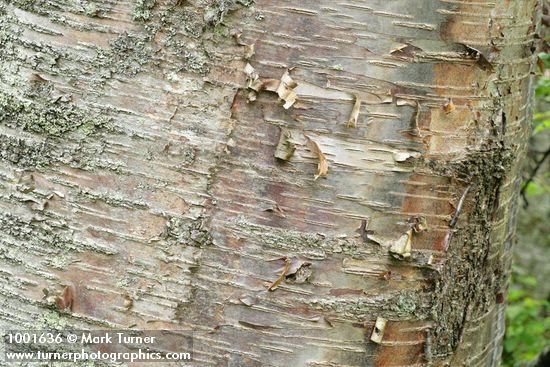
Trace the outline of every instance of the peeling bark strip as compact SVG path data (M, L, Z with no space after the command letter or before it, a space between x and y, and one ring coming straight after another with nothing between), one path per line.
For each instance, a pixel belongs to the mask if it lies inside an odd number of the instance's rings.
M347 127L350 128L356 128L357 126L357 120L360 112L361 106L361 99L357 96L355 96L355 102L349 119L347 123Z
M326 158L318 144L315 141L311 140L308 136L308 146L311 151L317 156L318 160L317 171L314 177L314 180L317 180L319 177L327 175L329 166Z
M193 329L195 366L498 366L505 308L499 299L507 287L519 183L518 170L528 136L540 1L536 0L395 0L331 1L163 0L124 2L47 2L0 0L0 272L0 328L90 328Z

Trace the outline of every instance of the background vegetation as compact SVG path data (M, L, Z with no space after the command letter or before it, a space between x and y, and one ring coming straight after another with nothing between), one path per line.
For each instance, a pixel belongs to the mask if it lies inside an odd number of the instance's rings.
M550 55L547 51L539 54L539 66L540 72L536 88L536 112L533 119L533 131L526 165L521 207L518 216L518 233L514 256L515 263L510 288L508 294L508 306L506 314L507 325L504 345L503 366L510 367L521 366L538 355L550 342L550 181L549 157L550 153ZM550 22L548 13L545 17L546 33Z

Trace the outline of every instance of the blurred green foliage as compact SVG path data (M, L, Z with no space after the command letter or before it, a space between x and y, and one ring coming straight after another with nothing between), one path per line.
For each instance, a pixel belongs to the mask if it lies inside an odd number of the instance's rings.
M543 103L550 103L550 77L544 74L544 70L550 70L550 54L544 52L538 54L539 62L539 67L542 72L537 81L535 92L538 107ZM533 119L534 128L533 133L535 135L546 129L550 129L550 111L536 112Z
M550 339L550 302L542 299L532 298L531 295L536 288L537 284L537 279L532 276L520 274L516 268L512 276L512 285L509 291L508 298L509 304L506 311L506 319L507 325L504 343L503 366L512 367L533 358L544 349Z
M506 330L502 363L503 367L516 367L538 355L550 342L550 303L545 294L540 294L541 287L533 273L536 269L528 267L525 259L544 252L550 242L550 235L548 235L548 220L545 208L537 205L519 210L522 217L519 221L518 233L520 240L530 242L517 247L519 251L532 251L532 254L516 253L517 259L525 266L514 265L508 296L508 304L506 312ZM530 145L530 150L526 170L530 178L526 178L522 192L525 200L546 195L550 192L550 172L544 169L545 165L544 160L547 156L548 143L545 138L550 132L550 65L550 53L540 53L538 65L541 73L538 78L535 93L535 113L533 119L533 135ZM545 201L537 200L537 204Z
M550 70L550 53L543 52L538 54L538 65L541 73L537 80L535 91L535 99L536 112L533 117L533 138L550 129L550 110L546 108L550 105L550 75L544 70ZM550 172L539 173L532 179L525 182L521 194L525 194L527 198L534 197L550 192ZM544 160L548 156L544 156L540 159Z

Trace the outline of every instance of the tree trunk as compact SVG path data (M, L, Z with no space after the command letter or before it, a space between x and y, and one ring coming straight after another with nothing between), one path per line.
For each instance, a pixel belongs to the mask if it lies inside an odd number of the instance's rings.
M518 173L529 131L538 19L541 6L537 0L352 0L348 1L246 0L136 0L131 2L74 0L0 0L0 199L1 328L72 327L194 330L194 366L498 366L504 329L504 306L520 181Z

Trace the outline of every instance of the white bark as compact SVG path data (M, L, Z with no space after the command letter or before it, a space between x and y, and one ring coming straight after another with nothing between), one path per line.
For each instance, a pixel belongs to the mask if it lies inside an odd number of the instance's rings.
M499 303L506 291L519 181L518 169L528 137L539 3L535 0L429 0L275 1L171 0L124 2L66 0L56 2L0 0L0 296L2 329L35 325L191 329L195 331L195 366L498 366L505 305ZM42 293L61 294L66 285L75 291L72 309L60 312ZM378 319L384 330L373 330Z

